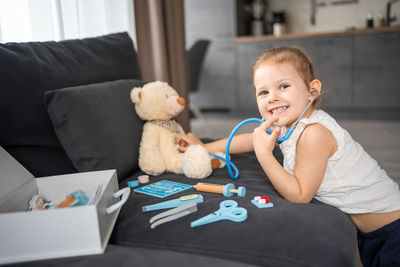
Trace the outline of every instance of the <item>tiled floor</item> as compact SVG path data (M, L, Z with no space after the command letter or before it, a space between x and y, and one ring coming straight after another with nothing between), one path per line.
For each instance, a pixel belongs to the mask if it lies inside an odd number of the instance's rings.
M364 148L396 182L400 184L400 140L399 136L400 128L400 121L378 121L356 120L343 120L337 122L348 131L356 141L360 143ZM206 115L205 119L192 119L191 124L191 128L193 133L200 137L208 137L214 139L222 138L228 136L236 125L245 118L233 118L226 115L213 114ZM246 132L251 132L257 123L248 123L241 128L237 133Z
M356 120L343 120L337 122L348 131L356 141L360 143L364 148L396 182L400 184L400 141L399 137L400 127L400 121L378 121ZM192 119L191 124L191 131L199 137L206 137L216 139L227 137L236 125L244 119L244 117L237 117L233 118L226 115L213 114L206 115L205 119ZM237 133L250 132L254 129L256 123L248 123L241 128ZM362 263L358 260L355 267L362 267Z

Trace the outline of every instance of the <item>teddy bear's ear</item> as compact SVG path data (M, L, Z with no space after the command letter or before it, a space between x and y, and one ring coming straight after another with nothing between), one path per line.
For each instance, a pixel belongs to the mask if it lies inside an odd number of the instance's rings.
M131 99L133 103L139 103L141 99L141 97L142 91L141 93L142 88L138 87L136 87L131 90Z

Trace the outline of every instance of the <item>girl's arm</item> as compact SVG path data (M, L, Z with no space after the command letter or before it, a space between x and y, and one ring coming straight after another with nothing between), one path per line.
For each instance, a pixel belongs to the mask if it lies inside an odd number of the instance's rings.
M311 201L318 189L321 183L326 170L328 159L336 152L336 140L330 131L320 124L314 124L310 125L304 130L297 143L296 150L296 161L294 175L291 174L284 169L275 158L272 153L276 140L280 133L280 128L275 129L271 135L266 134L266 130L275 121L271 118L255 130L253 134L253 142L256 155L263 169L276 189L283 197L289 201L299 203L307 203Z
M227 142L229 138L226 138L212 142L204 144L198 137L191 133L181 136L178 142L179 146L178 150L182 152L186 151L186 147L190 145L199 144L206 148L209 153L221 152L225 152ZM252 134L249 133L245 134L241 134L233 137L230 146L229 152L233 154L249 152L254 150L253 147Z

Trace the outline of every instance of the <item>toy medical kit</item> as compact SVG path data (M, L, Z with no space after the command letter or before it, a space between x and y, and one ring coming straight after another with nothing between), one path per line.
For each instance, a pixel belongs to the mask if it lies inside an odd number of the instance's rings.
M228 140L226 146L225 154L225 158L219 156L214 154L211 154L212 156L225 161L226 163L229 174L232 179L235 180L239 177L239 172L236 166L230 161L229 156L229 152L230 144L234 136L240 127L250 122L255 122L264 123L264 120L256 118L251 118L244 120L237 125L232 131L228 138ZM282 143L282 142L287 140L291 135L304 115L309 109L314 101L315 101L319 94L320 93L316 90L315 90L310 93L312 93L316 92L314 96L299 117L293 124L292 127L287 130L286 134L282 137L278 137L277 140L278 144ZM270 129L268 129L266 133L270 134L272 133ZM232 168L235 170L235 174L233 174L232 169Z
M88 199L84 192L81 190L77 190L70 194L58 205L57 204L57 208L63 208L70 207L87 205L89 200Z
M265 196L257 196L250 202L252 203L259 208L269 208L274 206L272 202L270 202L270 199Z
M190 214L197 211L197 203L193 202L184 205L167 211L159 214L151 218L149 222L151 223L150 228L153 229L159 225L160 225L167 222L172 221Z
M237 202L233 200L225 200L220 203L220 209L212 213L192 222L190 224L192 228L206 224L212 223L221 220L230 220L234 222L241 222L247 219L247 211L245 208L239 207Z
M48 201L41 196L39 195L33 195L29 201L29 206L28 210L29 212L34 211L45 210L54 208L58 205L57 204L51 201Z
M148 183L149 181L149 175L141 175L137 177L139 178L138 179L139 183L143 184L144 183Z
M92 189L91 193L90 190L87 194L89 197L88 205L91 205L95 203L99 197L100 195L100 191L101 193L102 187L104 185L100 184L98 186L93 189Z
M139 186L139 181L137 180L132 180L127 182L128 187L135 187Z
M134 190L136 192L145 194L150 195L156 197L163 198L182 191L192 188L192 185L189 185L170 181L166 180L163 180L149 185L138 188Z
M202 203L204 200L202 196L203 195L195 194L191 194L193 195L188 195L180 197L179 198L166 201L151 205L149 205L142 207L142 211L145 212L155 210L171 208L177 207L193 202L198 203Z
M0 266L16 263L19 267L21 262L97 254L101 254L105 251L122 206L132 190L128 188L122 189L123 195L120 194L116 170L109 170L90 172L84 172L36 178L0 146L0 176L2 180L0 187ZM79 192L72 194L71 193L81 189L89 199L94 191L99 192L99 197L95 198L94 204L69 208L54 208L68 197L69 203L67 207L77 199L82 199ZM33 198L31 203L28 203L34 195L39 195L43 200L43 210L28 212L22 212L31 204L40 206L41 201L38 196ZM97 190L102 183L102 190ZM185 223L188 227L190 221ZM116 207L113 211L110 207Z
M246 194L246 188L242 186L238 187L236 190L234 184L230 183L229 183L225 185L216 184L204 183L197 183L197 184L193 186L197 191L198 191L223 194L226 197L230 197L236 194L240 197L244 197Z
M75 191L71 194L74 196L75 200L73 204L70 206L80 206L87 205L88 203L88 199L85 193L81 190L76 190L78 191Z
M29 206L28 211L38 210L42 210L44 209L43 205L44 207L45 200L39 195L33 195L29 201Z
M71 206L75 201L75 199L73 195L71 194L69 195L58 205L57 206L56 208L66 208Z

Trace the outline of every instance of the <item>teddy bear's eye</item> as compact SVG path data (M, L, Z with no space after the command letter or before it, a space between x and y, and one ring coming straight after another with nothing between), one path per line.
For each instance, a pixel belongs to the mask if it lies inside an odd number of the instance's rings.
M165 98L168 98L169 97L168 94L165 94Z

